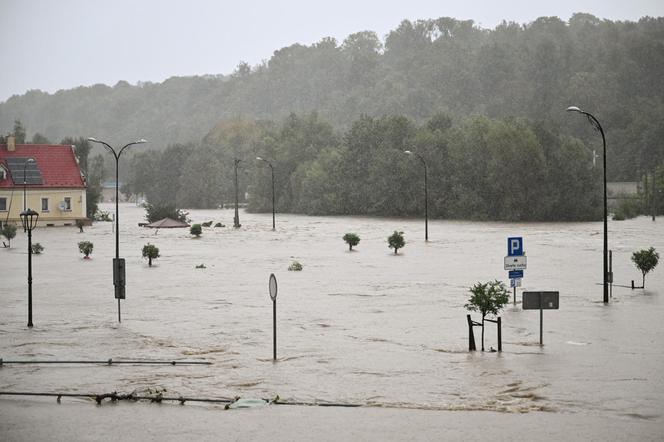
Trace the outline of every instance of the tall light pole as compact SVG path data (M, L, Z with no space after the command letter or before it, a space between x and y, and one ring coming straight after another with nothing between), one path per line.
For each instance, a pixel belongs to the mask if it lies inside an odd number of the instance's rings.
M29 158L24 162L23 175L23 211L27 211L27 194L26 190L27 180L26 178L27 166L30 163L35 163L35 161L33 158Z
M28 232L28 322L27 327L33 327L32 316L32 244L31 240L32 236L32 231L37 225L39 214L31 209L26 209L20 213L20 216L24 230Z
M256 160L261 161L267 163L271 170L272 188L272 212L273 230L275 230L276 229L275 224L275 195L274 176L274 172L273 165L268 161L260 157L256 157Z
M408 149L403 152L408 155L414 155L418 157L421 161L424 167L424 182L425 216L425 241L428 241L428 197L427 174L427 166L425 161L423 157L418 153L409 151Z
M124 259L121 260L119 256L119 159L121 155L129 146L137 144L143 144L148 141L141 139L127 144L117 151L106 142L91 137L86 140L95 143L102 144L108 151L112 153L115 159L116 168L115 193L115 231L116 237L115 258L113 262L113 271L115 291L115 296L118 300L118 322L121 322L121 311L120 300L125 298L125 271Z
M609 290L608 286L609 282L608 257L608 220L607 189L606 166L606 144L605 135L602 127L598 120L591 114L582 110L575 106L571 106L566 109L566 111L577 112L585 115L592 126L599 131L602 137L603 145L603 205L604 213L603 228L604 232L603 237L603 303L609 303Z
M234 224L234 228L238 228L241 227L239 216L239 212L238 208L239 204L238 191L238 169L239 163L243 160L235 158L234 161L234 173L235 195L235 203Z

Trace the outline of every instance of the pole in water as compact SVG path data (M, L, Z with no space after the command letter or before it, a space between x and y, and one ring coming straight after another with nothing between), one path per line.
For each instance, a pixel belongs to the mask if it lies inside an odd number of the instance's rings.
M121 323L121 302L119 298L118 301L118 322Z
M542 294L540 291L539 297L540 317L540 346L544 345L543 344L543 303Z
M516 283L513 289L513 303L516 304Z
M273 303L273 361L277 361L277 333L276 318L276 314L277 306L276 308L277 288L278 290L276 276L272 273L269 278L269 294L271 299Z

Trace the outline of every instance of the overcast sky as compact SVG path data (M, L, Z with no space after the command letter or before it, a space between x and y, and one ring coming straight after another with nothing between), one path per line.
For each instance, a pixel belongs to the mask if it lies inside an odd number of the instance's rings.
M503 20L527 23L538 17L555 15L566 21L574 12L589 12L601 18L613 20L637 20L644 15L664 16L664 0L560 0L543 2L535 0L492 1L404 0L339 0L320 2L313 0L103 0L0 0L0 101L34 88L49 92L98 83L113 85L122 79L134 84L139 81L159 82L172 76L232 73L240 60L254 65L270 58L275 50L294 43L311 44L329 35L341 42L350 33L366 30L375 31L382 38L404 19L416 20L448 16L460 19L471 19L484 28L493 28Z

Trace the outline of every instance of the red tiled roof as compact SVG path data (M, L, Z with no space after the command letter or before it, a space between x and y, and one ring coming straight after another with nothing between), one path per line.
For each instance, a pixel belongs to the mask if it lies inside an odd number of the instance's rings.
M68 145L33 145L17 144L14 151L7 151L7 145L0 145L0 163L8 170L6 159L12 157L33 158L42 175L42 184L26 185L30 188L85 188L86 186L81 176L80 169L72 147ZM0 180L0 188L23 187L22 177L11 177L8 172L8 179Z

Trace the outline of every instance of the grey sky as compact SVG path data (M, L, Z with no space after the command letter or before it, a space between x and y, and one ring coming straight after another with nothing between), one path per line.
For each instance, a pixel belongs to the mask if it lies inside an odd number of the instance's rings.
M309 0L246 0L240 1L184 0L0 0L0 101L34 88L49 92L98 83L113 85L121 80L158 82L172 76L232 73L240 60L254 65L269 58L275 50L294 43L311 44L329 35L341 41L350 33L366 30L376 31L381 38L404 19L422 19L449 16L461 19L472 19L482 27L493 28L503 20L527 23L538 17L554 15L566 20L575 12L589 12L601 18L613 20L637 20L644 15L664 16L664 0L603 1L565 0L541 2L534 0L493 1L401 0L339 0L320 2Z

